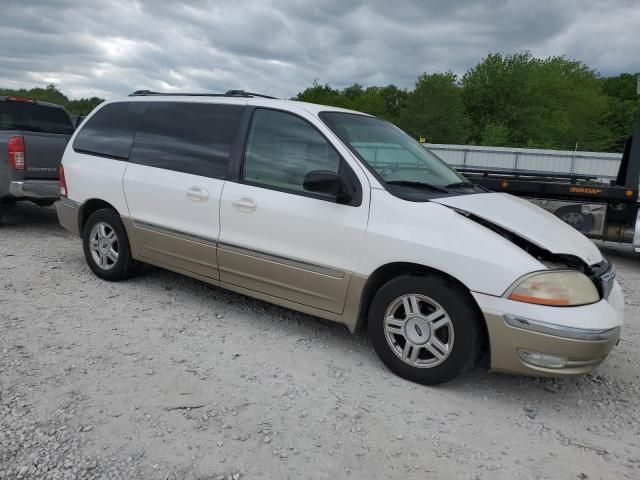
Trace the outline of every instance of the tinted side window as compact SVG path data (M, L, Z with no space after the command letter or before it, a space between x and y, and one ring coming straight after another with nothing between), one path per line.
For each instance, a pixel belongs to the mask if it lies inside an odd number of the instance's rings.
M109 104L103 107L84 123L74 141L73 148L77 151L124 159L128 159L132 143L139 123L146 107L147 102L125 102Z
M163 102L150 102L137 133L131 153L130 162L139 164L213 178L225 178L231 146L243 111L244 106L197 103Z
M268 185L289 190L304 191L303 182L305 175L312 170L329 170L339 174L340 164L340 156L322 135L313 127L299 117L283 112L261 109L257 109L253 115L245 152L243 178L251 182Z

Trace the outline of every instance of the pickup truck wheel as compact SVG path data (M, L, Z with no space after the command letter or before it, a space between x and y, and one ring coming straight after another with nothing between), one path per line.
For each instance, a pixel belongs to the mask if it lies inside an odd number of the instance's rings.
M374 348L385 365L396 374L408 380L427 385L433 385L450 381L471 367L477 359L481 348L483 331L480 316L468 292L448 279L434 275L424 276L405 275L391 280L381 287L374 297L370 306L368 327Z
M118 214L110 209L100 209L90 215L83 229L83 244L86 261L91 269L98 277L111 281L116 281L128 278L132 275L134 268L129 241L123 224Z

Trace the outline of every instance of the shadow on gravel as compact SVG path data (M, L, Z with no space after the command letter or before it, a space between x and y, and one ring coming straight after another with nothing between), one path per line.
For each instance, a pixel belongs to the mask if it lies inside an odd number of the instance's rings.
M36 230L42 230L43 234L48 229L54 230L63 231L58 222L56 211L54 207L41 207L29 202L19 202L14 206L6 206L2 219L0 223L0 228L7 229L18 227L22 230L25 228Z

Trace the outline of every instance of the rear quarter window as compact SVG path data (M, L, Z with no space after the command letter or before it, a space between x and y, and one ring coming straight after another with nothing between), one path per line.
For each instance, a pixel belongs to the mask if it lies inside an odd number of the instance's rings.
M83 124L74 141L73 147L75 151L126 160L128 158L136 131L147 106L147 102L122 102L108 104L103 107Z
M225 178L229 161L231 147L244 109L242 105L178 102L150 102L136 135L130 158L130 162L157 168L220 179Z

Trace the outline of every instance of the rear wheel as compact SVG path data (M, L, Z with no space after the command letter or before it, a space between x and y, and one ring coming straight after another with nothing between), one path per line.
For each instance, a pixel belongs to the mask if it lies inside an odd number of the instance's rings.
M473 365L481 349L483 331L480 316L468 292L449 279L435 275L423 276L408 275L393 279L382 286L373 299L369 312L369 331L375 350L387 367L399 376L415 382L430 385L442 383L453 379Z
M125 228L117 212L110 209L100 209L90 215L83 229L83 244L86 261L93 272L101 278L112 281L117 281L130 277L134 272L135 264L131 256L131 251Z

